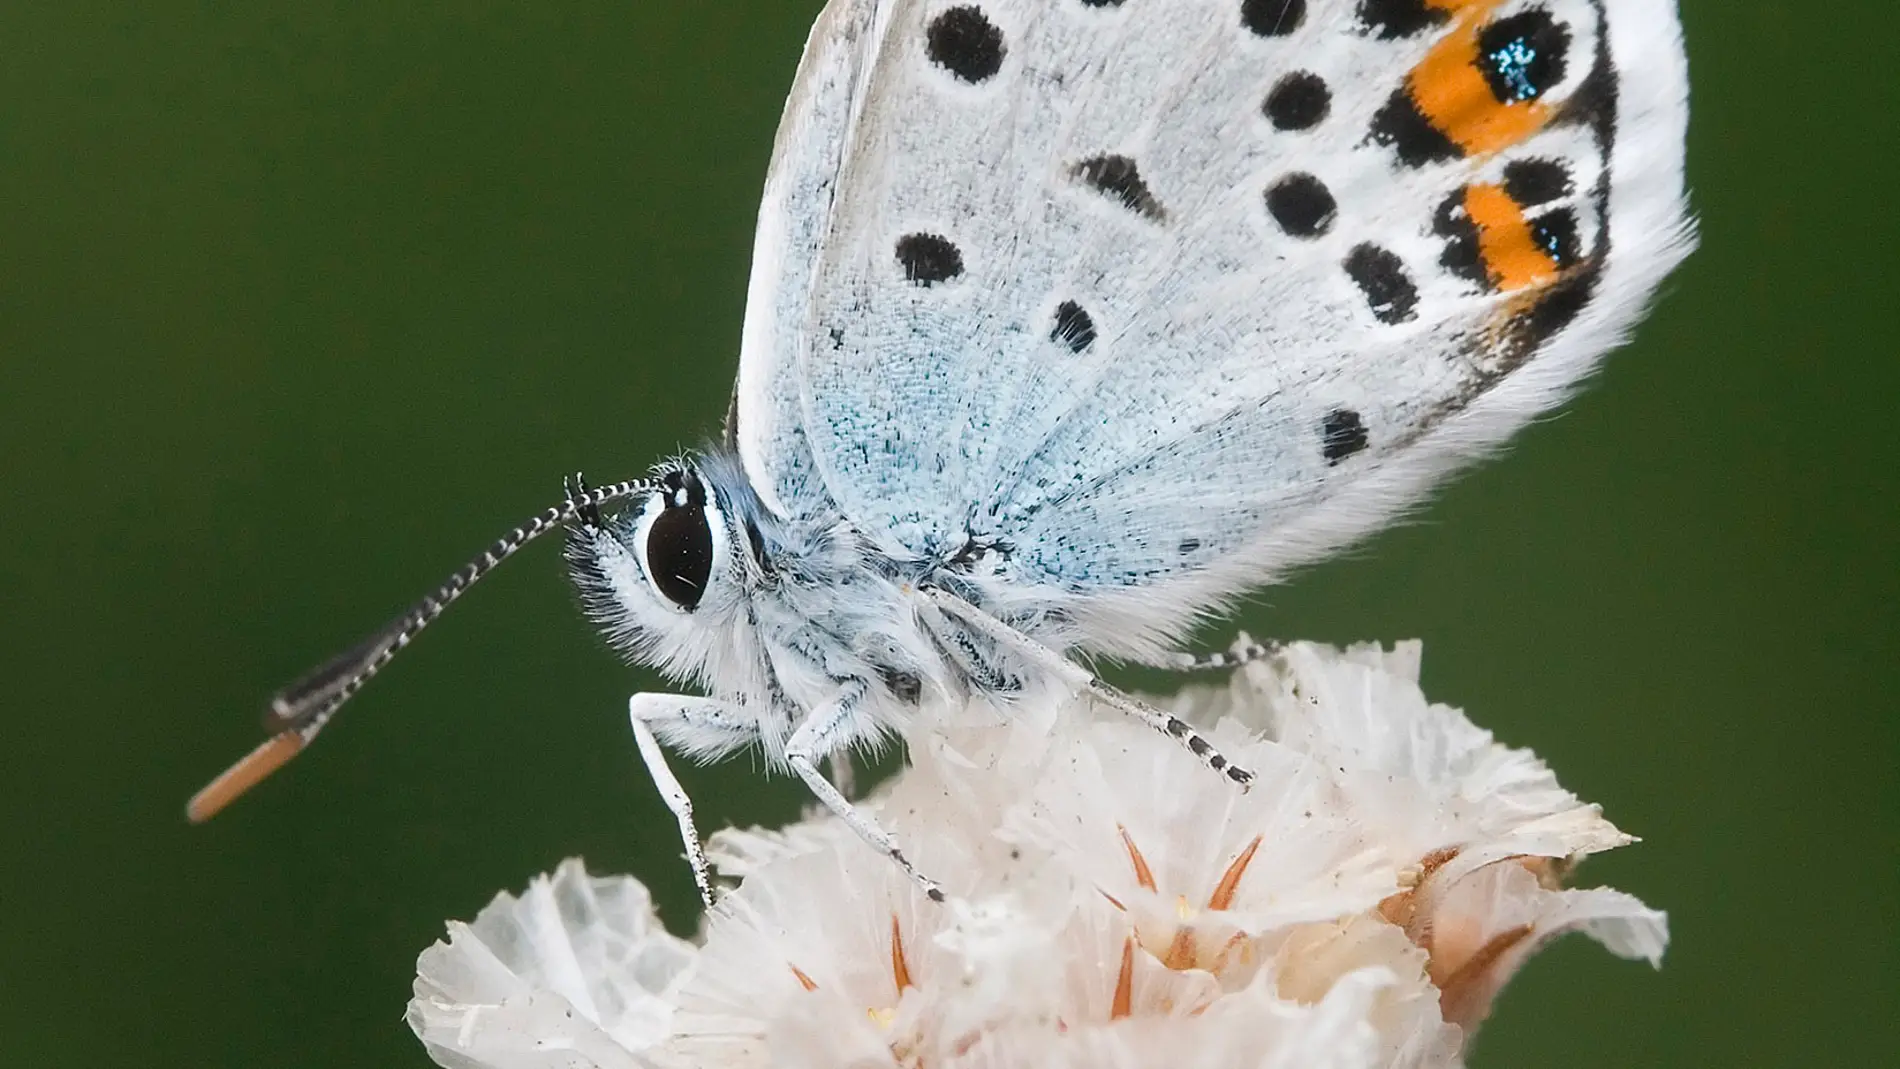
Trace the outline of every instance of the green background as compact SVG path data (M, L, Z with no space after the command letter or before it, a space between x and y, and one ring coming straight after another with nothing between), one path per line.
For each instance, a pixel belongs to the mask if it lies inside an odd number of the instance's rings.
M0 13L0 336L4 527L0 541L0 790L9 845L0 892L0 1062L8 1066L424 1066L401 1017L416 954L456 918L572 854L651 882L677 928L694 901L675 837L624 729L624 695L657 680L617 664L574 610L551 544L503 570L367 693L314 753L208 827L187 828L179 808L201 781L257 740L256 713L269 691L392 613L489 538L557 497L563 472L618 479L714 430L734 371L756 198L782 99L817 0L568 3L8 4ZM1896 1064L1896 945L1896 445L1895 9L1884 1L1688 0L1684 10L1696 97L1688 156L1704 243L1635 340L1581 399L1441 495L1421 519L1265 595L1240 621L1256 633L1335 640L1424 637L1428 691L1550 759L1566 783L1647 841L1583 870L1670 910L1676 939L1659 975L1574 940L1539 958L1508 994L1476 1057L1479 1066ZM803 796L743 761L685 774L707 826L788 818Z

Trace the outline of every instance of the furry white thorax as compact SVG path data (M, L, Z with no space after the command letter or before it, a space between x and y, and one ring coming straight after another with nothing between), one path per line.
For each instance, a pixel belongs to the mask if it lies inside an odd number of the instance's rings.
M652 474L656 488L598 526L578 525L569 539L568 558L585 607L612 644L632 660L655 667L677 684L695 686L744 710L745 718L730 734L674 724L656 728L667 744L697 759L713 759L756 743L773 769L784 767L784 743L803 716L855 682L867 686L866 700L844 743L875 747L924 716L967 706L973 697L1004 709L1044 682L985 637L952 620L920 596L920 587L937 586L995 614L1041 642L1063 649L1070 632L1010 574L1002 551L968 544L940 556L919 557L860 533L835 509L786 520L764 509L734 457L714 450L661 464ZM691 472L704 488L714 554L710 579L697 606L688 611L669 602L652 581L643 543L664 493L657 483L673 472Z

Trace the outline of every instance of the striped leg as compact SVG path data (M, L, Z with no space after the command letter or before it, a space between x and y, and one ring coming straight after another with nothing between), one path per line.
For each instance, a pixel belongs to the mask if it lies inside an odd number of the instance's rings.
M793 733L785 746L786 760L818 800L840 818L866 843L892 860L934 902L945 902L945 894L940 885L917 870L900 848L895 838L867 812L853 805L819 770L818 761L848 743L845 733L863 699L866 688L860 681L845 681L838 696L811 712Z
M1255 779L1253 772L1233 764L1186 721L1130 697L1056 651L1000 621L958 597L940 589L927 588L920 591L935 607L994 641L1014 651L1079 688L1084 688L1096 699L1132 717L1180 743L1210 768L1221 773L1245 791Z
M1284 649L1284 643L1274 639L1264 643L1256 642L1243 635L1227 650L1201 654L1182 652L1171 655L1155 666L1179 672L1198 672L1231 669L1271 657Z
M653 725L678 731L720 733L733 731L734 710L711 698L659 693L638 693L629 698L630 721L642 760L669 810L674 814L694 881L706 908L712 909L715 894L710 868L694 821L692 800L671 770Z

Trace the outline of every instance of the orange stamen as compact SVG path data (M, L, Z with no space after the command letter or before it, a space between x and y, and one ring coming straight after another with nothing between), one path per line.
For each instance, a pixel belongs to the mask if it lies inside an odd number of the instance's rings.
M1154 891L1157 885L1148 864L1125 827L1117 824L1118 831L1131 861L1138 884L1147 890Z
M817 984L804 972L794 964L788 963L789 968L806 992L817 991Z
M900 996L904 990L914 985L904 950L900 925L897 917L894 912L891 917L891 959L892 971L896 989Z
M1132 988L1135 939L1129 935L1125 940L1117 983L1111 1002L1110 1013L1111 1020L1117 1020L1129 1017L1132 1013Z
M1178 926L1168 949L1162 958L1162 963L1170 969L1178 971L1192 968L1195 964L1198 948L1194 928L1189 925Z
M1229 908L1236 894L1241 879L1263 840L1263 836L1257 835L1252 841L1228 867L1208 900L1207 909L1221 911Z
M1461 996L1465 987L1479 981L1496 963L1500 957L1532 933L1535 926L1525 923L1502 932L1488 941L1440 982L1441 1000L1455 1000Z

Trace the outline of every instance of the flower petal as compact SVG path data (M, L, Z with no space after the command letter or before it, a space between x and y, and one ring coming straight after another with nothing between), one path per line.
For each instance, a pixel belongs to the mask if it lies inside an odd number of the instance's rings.
M1627 894L1607 889L1549 890L1523 865L1506 862L1488 866L1461 880L1442 895L1429 921L1431 974L1441 989L1445 1018L1470 1030L1486 1017L1498 992L1531 956L1555 938L1573 931L1582 931L1621 957L1646 960L1658 967L1668 940L1666 916Z
M496 1069L596 1066L606 1069L648 1065L638 1054L658 1043L669 1031L676 988L694 959L695 948L663 930L644 887L630 877L590 878L580 861L570 859L550 877L537 877L519 899L503 892L469 924L450 923L448 942L439 942L421 955L407 1020L438 1064L456 1069L481 1066Z

